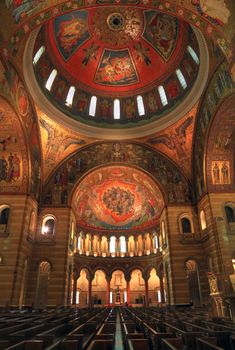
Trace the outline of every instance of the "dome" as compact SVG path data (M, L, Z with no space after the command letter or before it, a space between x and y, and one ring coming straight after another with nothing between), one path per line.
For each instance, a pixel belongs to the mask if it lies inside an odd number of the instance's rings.
M190 109L196 101L203 87L207 69L205 62L205 54L206 50L202 49L204 42L200 34L187 23L177 18L160 11L133 6L102 6L72 11L52 19L42 26L31 38L30 45L33 58L32 75L27 80L35 95L43 96L42 109L50 115L54 115L67 125L77 128L93 136L100 130L107 130L106 138L116 136L115 131L122 129L122 135L130 137L129 133L130 129L138 129L138 133L146 135L153 131L154 127L161 128L172 123ZM204 72L204 79L202 79L202 64ZM137 135L132 132L132 138Z

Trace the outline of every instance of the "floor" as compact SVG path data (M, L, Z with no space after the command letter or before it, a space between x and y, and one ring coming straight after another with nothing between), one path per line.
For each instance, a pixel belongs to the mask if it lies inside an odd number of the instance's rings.
M116 320L116 324L115 341L115 350L124 350L122 334L120 318L120 314L118 310Z

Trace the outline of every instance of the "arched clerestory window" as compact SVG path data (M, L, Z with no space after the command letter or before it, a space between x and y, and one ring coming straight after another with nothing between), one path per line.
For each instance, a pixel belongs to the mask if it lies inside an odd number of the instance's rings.
M55 217L51 215L46 215L48 216L44 217L42 224L41 234L43 238L48 239L50 239L49 240L54 238L55 230Z
M235 232L235 204L233 203L228 203L230 204L226 204L224 208L227 224L227 231L230 235L231 233L234 234Z
M201 229L204 230L207 228L207 223L205 214L204 210L201 210L200 213L200 219Z
M192 233L192 229L190 220L187 218L185 217L181 219L181 223L182 231L183 234Z
M228 205L225 206L225 211L227 222L230 223L235 222L235 211L233 207Z
M4 234L7 233L8 225L9 223L10 209L8 205L1 205L0 208L0 234Z

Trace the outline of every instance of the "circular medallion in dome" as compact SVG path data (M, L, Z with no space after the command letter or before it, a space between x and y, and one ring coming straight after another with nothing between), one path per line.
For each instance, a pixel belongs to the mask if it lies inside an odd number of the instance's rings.
M89 18L90 30L94 37L109 47L112 47L116 49L125 46L129 44L133 41L139 40L144 28L144 19L143 12L139 9L125 7L121 8L112 8L100 8L92 11Z

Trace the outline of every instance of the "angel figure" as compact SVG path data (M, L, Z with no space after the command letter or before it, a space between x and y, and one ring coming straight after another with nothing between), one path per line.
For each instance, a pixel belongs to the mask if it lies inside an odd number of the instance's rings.
M48 161L50 161L54 163L60 159L65 151L72 145L83 145L87 142L81 139L76 139L69 136L68 136L56 128L51 125L43 119L41 119L40 122L41 127L47 132L46 154L45 157Z
M176 153L179 159L186 158L187 156L185 144L186 144L186 131L189 126L193 123L193 117L191 116L185 120L180 126L176 128L174 132L172 132L170 137L168 134L163 134L153 138L148 139L147 142L148 142L153 145L162 144L164 144L167 148L171 150L175 150Z

